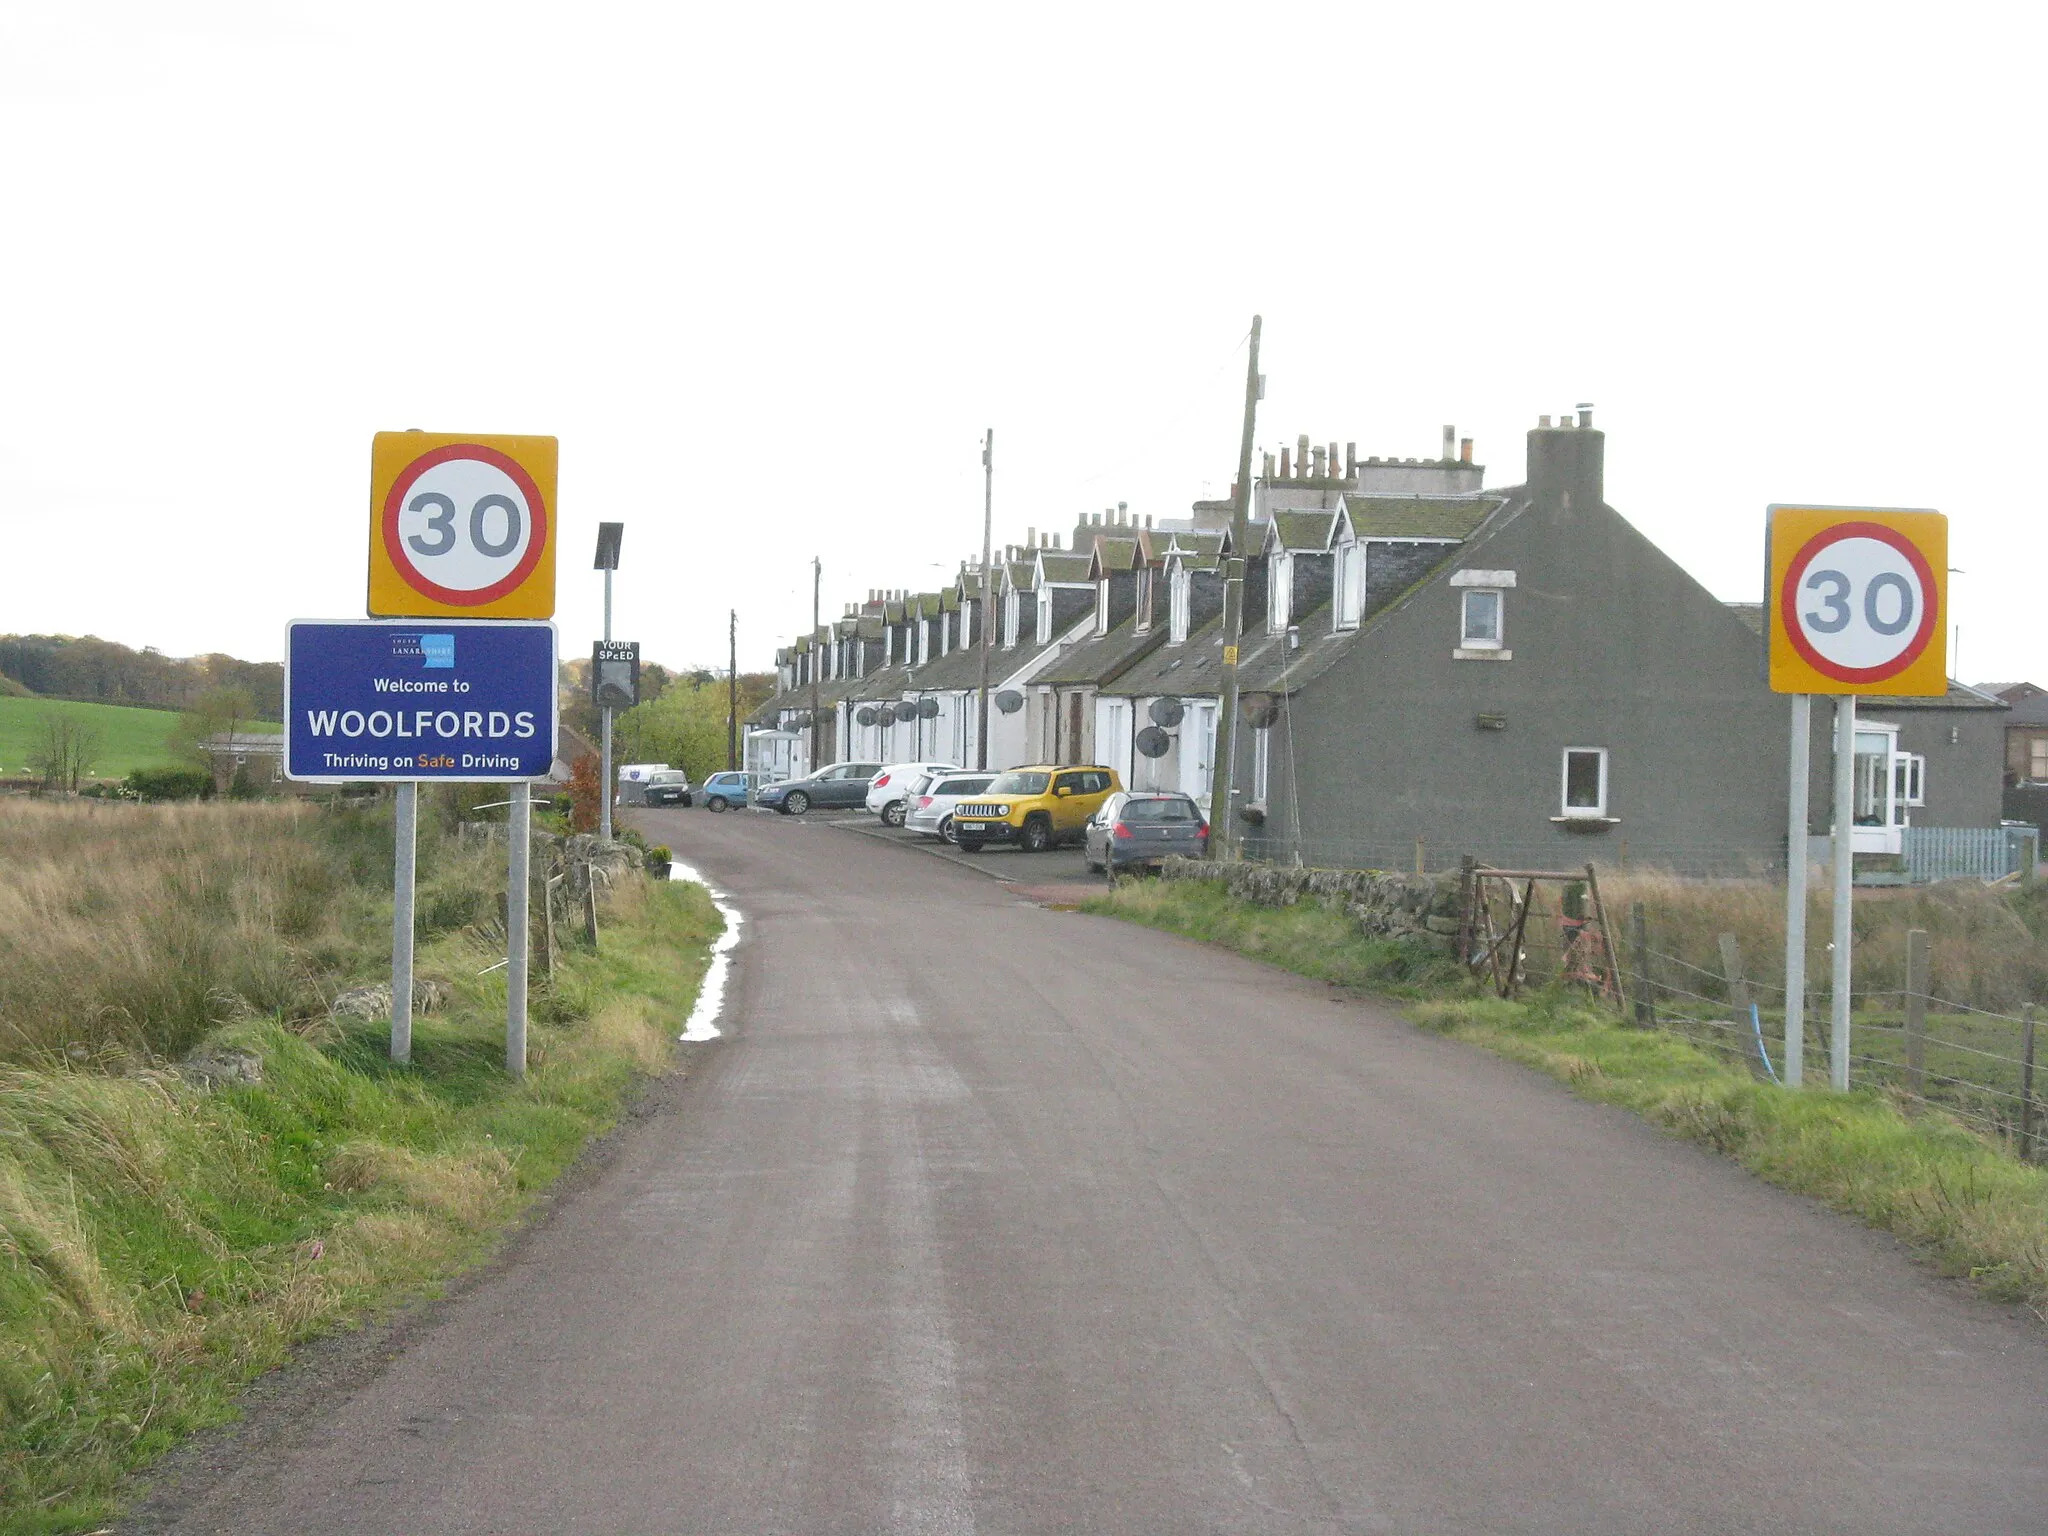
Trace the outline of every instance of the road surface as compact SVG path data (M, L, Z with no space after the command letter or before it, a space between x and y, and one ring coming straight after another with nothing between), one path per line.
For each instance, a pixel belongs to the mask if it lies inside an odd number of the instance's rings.
M2040 1323L1974 1300L1913 1264L1894 1244L1507 1062L1409 1028L1388 1011L1171 936L1029 903L988 874L817 822L675 811L637 818L720 883L745 915L723 1039L500 1269L435 1315L375 1378L313 1404L263 1454L161 1506L158 1530L305 1533L1699 1532L2010 1533L2048 1531L2048 1352Z

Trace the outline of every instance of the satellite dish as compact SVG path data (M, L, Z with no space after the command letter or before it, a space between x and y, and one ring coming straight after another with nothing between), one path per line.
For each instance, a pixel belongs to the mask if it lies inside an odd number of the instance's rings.
M1181 722L1186 712L1180 698L1162 697L1154 700L1148 708L1149 717L1156 726L1170 730Z
M996 694L993 701L1000 712L1007 715L1016 713L1023 705L1024 699L1020 692L1005 689Z
M878 712L874 706L862 706L857 712L856 719L861 726L874 726L878 720Z
M1145 727L1136 734L1134 744L1138 753L1150 759L1160 758L1171 748L1172 738L1157 725Z
M1283 705L1283 696L1273 692L1252 692L1244 695L1240 702L1241 713L1245 722L1255 728L1268 728L1278 721Z
M928 719L936 718L939 713L939 704L936 699L927 697L917 704L917 713L921 718Z
M893 726L897 720L897 716L895 708L889 705L883 705L876 710L876 717L877 723L885 727Z

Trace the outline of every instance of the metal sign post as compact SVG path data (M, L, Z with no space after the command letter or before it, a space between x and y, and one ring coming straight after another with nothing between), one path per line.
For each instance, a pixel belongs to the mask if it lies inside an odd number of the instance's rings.
M1850 1081L1857 694L1940 696L1947 689L1946 625L1947 519L1937 512L1775 505L1768 509L1767 659L1770 687L1793 696L1787 867L1785 1082L1798 1087L1803 1077L1807 804L1812 695L1835 696L1832 840L1833 927L1830 1086L1846 1091Z
M390 1060L398 1064L409 1064L411 1051L411 1023L415 929L415 885L417 842L417 783L403 781L396 789L391 1035L389 1047Z
M613 838L613 800L615 792L612 731L613 712L600 687L598 699L601 717L601 791L600 836L608 844ZM607 646L612 639L612 595L613 575L619 563L623 523L600 523L594 564L604 575L603 620L603 640ZM594 661L593 674L597 672L600 664Z
M513 785L508 816L507 961L507 987L506 1068L511 1075L522 1078L526 1072L527 1001L529 958L529 897L531 834L531 786L524 782Z

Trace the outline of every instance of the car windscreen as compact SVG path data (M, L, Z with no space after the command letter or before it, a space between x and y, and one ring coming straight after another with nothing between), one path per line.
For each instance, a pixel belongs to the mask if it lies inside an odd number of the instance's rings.
M1198 819L1195 807L1190 801L1179 798L1131 799L1122 808L1120 819L1127 823L1193 822Z
M1044 772L1009 772L997 776L988 787L988 793L999 795L1033 796L1044 794L1051 775Z
M990 787L992 780L986 776L973 776L971 777L944 779L928 792L943 795L966 795L982 793Z

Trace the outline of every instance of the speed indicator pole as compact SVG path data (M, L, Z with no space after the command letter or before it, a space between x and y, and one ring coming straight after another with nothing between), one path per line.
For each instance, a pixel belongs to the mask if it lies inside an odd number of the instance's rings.
M1947 689L1947 518L1933 511L1772 505L1769 510L1766 614L1770 687L1794 696L1788 848L1785 1082L1801 1085L1804 1014L1807 756L1812 695L1834 696L1833 930L1830 1080L1836 1090L1848 1089L1851 1034L1855 706L1857 695L1941 696Z

